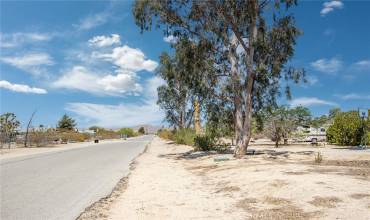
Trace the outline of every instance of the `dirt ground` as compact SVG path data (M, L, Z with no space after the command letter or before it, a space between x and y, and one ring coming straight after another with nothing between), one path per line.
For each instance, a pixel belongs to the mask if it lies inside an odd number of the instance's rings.
M193 152L191 147L173 144L156 137L149 146L146 153L142 154L134 163L130 176L122 180L110 196L91 206L79 219L212 219L363 219L370 219L370 150L362 151L329 147L324 148L298 145L288 146L276 149L272 146L256 143L249 148L250 155L246 155L243 159L234 159L231 154L224 154ZM321 152L323 159L320 164L315 163L315 156L316 152Z

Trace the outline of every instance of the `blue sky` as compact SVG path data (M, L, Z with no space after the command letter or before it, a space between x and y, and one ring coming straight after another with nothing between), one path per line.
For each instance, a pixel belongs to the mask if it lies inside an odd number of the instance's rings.
M154 73L158 63L158 58L161 52L170 50L169 43L164 40L162 31L155 30L141 34L133 19L130 1L117 1L113 2L103 1L1 1L1 52L0 56L1 74L0 88L1 96L1 113L14 112L22 123L26 122L33 111L37 110L34 121L35 125L41 124L54 127L59 119L65 112L76 119L80 128L92 125L99 125L113 128L147 123L158 124L162 123L163 115L156 105L156 88L163 83ZM298 40L294 58L291 62L296 66L306 68L309 84L292 85L293 100L288 101L281 97L280 102L292 105L303 105L309 107L314 115L326 114L330 108L339 107L345 110L370 107L370 22L370 1L341 2L337 1L303 1L294 10L298 26L304 33Z

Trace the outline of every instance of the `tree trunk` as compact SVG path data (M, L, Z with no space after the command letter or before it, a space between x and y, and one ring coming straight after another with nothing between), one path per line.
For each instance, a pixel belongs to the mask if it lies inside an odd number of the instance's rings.
M201 130L200 113L200 105L198 100L196 99L194 102L194 126L196 135L200 135L201 134Z
M234 33L230 43L230 48L229 52L228 57L231 67L231 74L234 93L234 105L235 111L234 109L235 114L234 119L235 123L235 143L236 145L234 155L236 157L242 157L245 153L245 134L243 128L244 121L243 117L242 100L242 93L240 87L240 79L238 71L238 66L236 54L237 43L237 39Z
M240 130L242 134L239 134L240 138L239 142L237 142L235 153L235 157L239 158L243 156L247 152L247 148L251 137L251 128L253 105L253 90L255 79L255 73L253 64L254 54L254 43L257 37L257 23L256 23L258 11L258 2L255 0L248 2L248 4L251 4L253 8L253 14L251 18L252 20L249 27L250 33L248 41L249 41L248 45L248 49L246 52L245 58L247 70L247 75L245 83L243 84L244 96L242 95L243 100L245 104L240 106L244 109L240 112L245 114L240 117L235 120L240 123L242 127Z

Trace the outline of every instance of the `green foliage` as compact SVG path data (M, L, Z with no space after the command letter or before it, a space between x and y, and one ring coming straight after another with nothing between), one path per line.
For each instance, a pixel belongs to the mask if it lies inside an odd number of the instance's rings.
M144 127L140 127L138 130L138 133L142 135L145 134L145 128Z
M174 138L174 132L170 130L166 129L160 129L157 131L157 135L162 138L168 140L173 140Z
M119 133L123 135L126 135L128 137L132 137L136 136L136 135L135 131L131 128L123 128L121 129L120 129Z
M239 140L243 140L245 135L249 138L251 123L251 116L265 107L276 105L276 99L279 94L282 79L296 83L304 80L305 72L301 69L296 69L289 65L289 61L293 56L297 37L302 33L296 26L294 16L290 11L290 7L296 5L296 1L292 0L282 1L266 1L250 0L247 5L245 1L211 1L195 0L173 1L147 0L136 0L133 5L133 13L135 21L142 31L151 30L152 26L162 29L168 35L173 35L179 39L192 39L190 45L195 44L206 51L206 55L199 56L191 51L189 46L174 46L178 58L187 62L179 62L179 71L172 71L186 78L180 78L179 85L189 85L188 89L208 87L197 86L205 82L213 88L212 92L206 92L208 100L216 104L223 103L220 107L220 111L230 111L235 112L231 126L235 129ZM249 143L239 142L237 149L245 148ZM285 94L290 97L289 83L286 83ZM192 72L188 69L196 70L200 67L206 67L204 71ZM170 97L171 90L162 90L166 92L166 98ZM172 105L178 109L183 105ZM192 77L187 78L188 71ZM244 153L244 150L239 150L238 153ZM191 59L181 59L185 57L191 57ZM236 49L241 47L241 53ZM207 111L215 109L210 107ZM186 96L180 96L181 100ZM244 42L247 37L248 43ZM177 102L167 102L173 104Z
M16 117L14 113L5 113L0 116L0 138L1 144L4 143L9 143L9 147L10 147L10 143L15 137L18 131L17 130L20 125L20 123L16 118Z
M91 130L95 132L99 131L97 130L101 128L97 126L92 126L88 128L90 129L88 130Z
M60 120L58 122L57 129L62 130L70 130L68 131L74 130L77 124L76 124L75 120L70 117L66 114L64 114Z
M347 145L354 146L359 145L361 141L362 132L361 119L359 116L357 111L351 111L347 112L338 112L334 118L334 122L327 130L327 141L330 143L337 144L343 146Z
M334 119L337 114L341 112L341 109L339 108L333 108L329 110L329 117L330 119Z
M194 139L194 147L196 151L207 151L214 150L215 148L216 142L215 138L209 135L202 135L200 136L196 136Z
M281 139L285 139L289 137L293 131L298 127L296 126L304 125L309 123L311 116L310 111L306 108L303 107L289 108L286 106L281 106L270 110L270 114L266 114L267 122L265 128L265 134L271 138L275 143L276 147L278 147L279 142Z
M207 114L206 133L207 135L218 138L223 137L227 137L229 138L234 136L234 128L233 111L231 108L227 108L223 107L223 102L219 103L215 101L213 101L207 104Z
M328 116L324 115L321 115L323 116L313 118L310 122L309 125L315 128L319 128L322 127L326 125L330 122L330 118Z
M195 99L202 105L202 103L210 93L209 91L212 87L210 85L210 81L205 79L206 72L213 73L211 70L212 66L207 63L209 61L206 54L207 50L200 44L198 45L186 39L179 39L177 43L173 46L175 49L175 53L171 56L165 52L160 56L160 65L158 69L158 75L167 82L166 84L161 86L157 89L158 93L158 99L157 103L165 113L165 118L169 125L178 129L187 128L190 126L193 119L194 111L191 107Z
M177 130L175 134L174 135L173 139L176 144L183 144L193 146L194 144L194 140L196 136L195 130L187 128L185 128L183 129Z

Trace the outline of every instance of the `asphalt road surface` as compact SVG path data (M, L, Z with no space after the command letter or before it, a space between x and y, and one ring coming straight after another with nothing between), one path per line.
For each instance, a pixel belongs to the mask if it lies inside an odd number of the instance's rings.
M153 136L144 136L133 139L110 143L91 144L92 146L56 152L52 152L10 159L1 162L0 178L0 185L1 189L0 200L1 220L32 220L75 219L88 206L109 194L119 180L123 177L128 174L130 161L144 150L146 145L152 140Z

